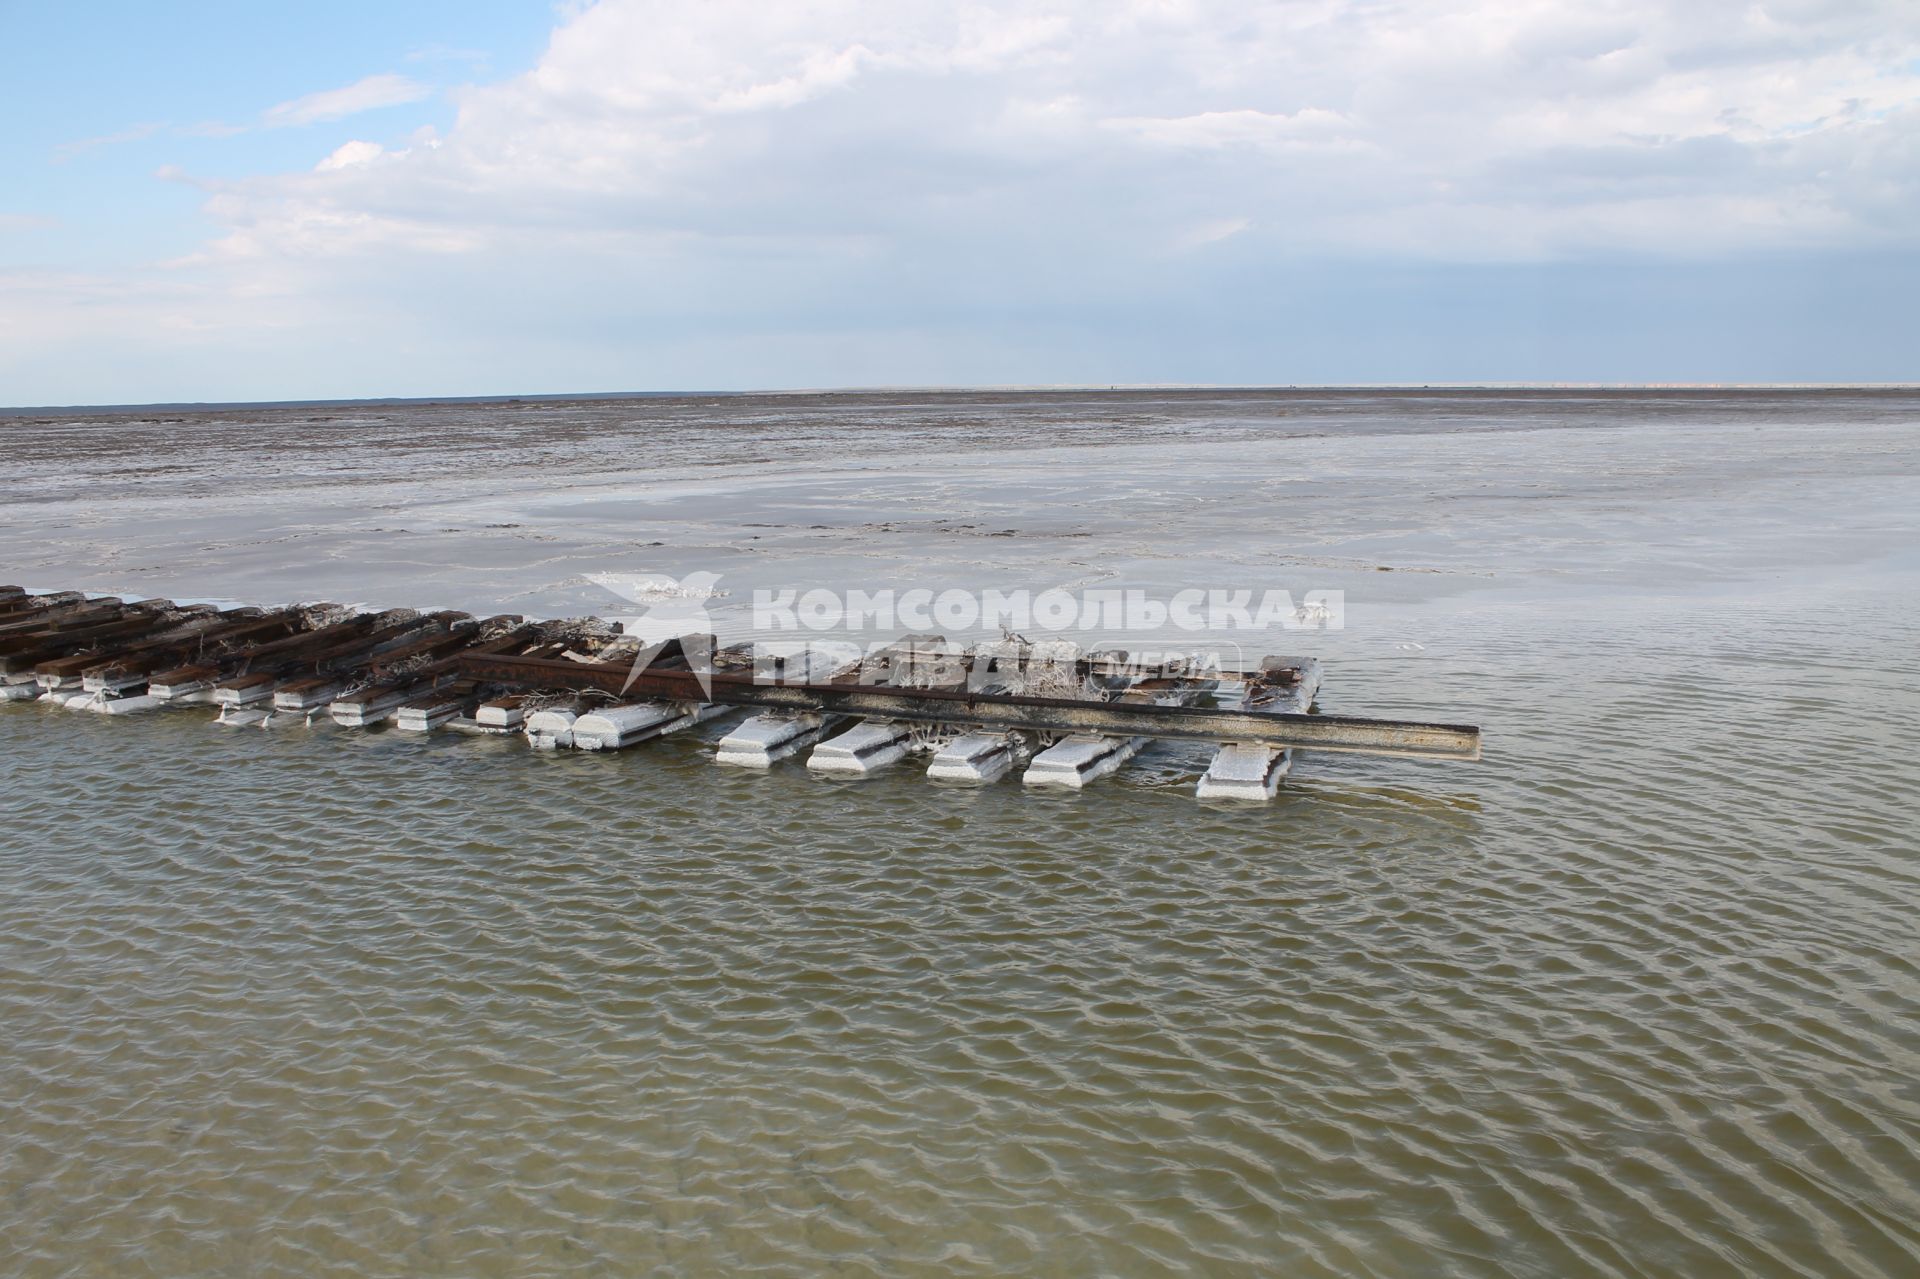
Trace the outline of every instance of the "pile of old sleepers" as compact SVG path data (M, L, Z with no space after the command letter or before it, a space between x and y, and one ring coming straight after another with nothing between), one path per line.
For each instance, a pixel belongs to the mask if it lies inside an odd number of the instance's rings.
M1026 785L1077 788L1114 772L1154 739L1213 743L1216 754L1196 789L1202 798L1269 799L1301 749L1460 760L1479 758L1477 727L1313 714L1322 671L1315 659L1269 657L1250 669L1223 669L1188 656L1142 663L1121 652L1011 636L962 648L936 636L908 636L868 652L827 644L717 646L712 636L686 636L646 645L597 618L536 622L512 614L479 619L461 612L359 611L325 603L262 609L28 591L0 586L0 701L35 701L112 715L199 703L217 708L215 723L231 727L333 724L520 735L533 747L615 751L728 714L753 712L716 741L715 761L760 769L803 754L813 773L864 777L920 754L932 780L986 784L1019 770Z

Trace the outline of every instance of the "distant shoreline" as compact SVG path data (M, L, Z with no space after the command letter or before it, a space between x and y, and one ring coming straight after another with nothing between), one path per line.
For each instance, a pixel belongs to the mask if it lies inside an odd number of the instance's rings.
M320 398L265 401L176 401L143 403L0 406L0 418L61 414L114 414L144 412L205 412L315 408L376 408L448 404L452 405L585 403L636 400L793 397L856 397L889 395L948 396L1182 393L1282 395L1286 394L1579 393L1663 394L1920 392L1920 382L1684 383L1529 382L1264 384L1258 385L1168 383L945 386L884 386L735 390L694 390Z

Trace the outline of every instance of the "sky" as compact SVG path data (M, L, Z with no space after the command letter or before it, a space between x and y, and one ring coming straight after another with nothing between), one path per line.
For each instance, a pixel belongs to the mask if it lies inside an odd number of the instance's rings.
M896 0L310 3L0 0L0 405L904 385L1920 381L1920 5L1910 0Z

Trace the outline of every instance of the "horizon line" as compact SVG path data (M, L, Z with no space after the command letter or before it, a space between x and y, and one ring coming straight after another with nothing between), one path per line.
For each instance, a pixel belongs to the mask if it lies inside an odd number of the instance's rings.
M1795 381L1785 382L1659 381L1520 381L1394 382L1198 383L1176 382L1021 384L891 384L714 390L591 391L293 398L272 400L201 400L0 406L0 415L15 416L40 413L125 412L148 410L201 411L282 408L376 406L457 403L569 402L666 398L860 395L864 394L1121 393L1152 391L1280 392L1399 391L1757 391L1920 390L1920 381Z

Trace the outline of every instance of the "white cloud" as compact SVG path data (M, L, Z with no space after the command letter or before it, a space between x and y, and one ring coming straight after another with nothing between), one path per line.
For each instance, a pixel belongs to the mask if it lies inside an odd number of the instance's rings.
M1252 225L1251 219L1243 217L1208 220L1188 228L1175 237L1175 247L1182 250L1192 250L1225 241L1248 230Z
M1121 117L1102 121L1109 127L1135 135L1142 140L1172 146L1213 149L1237 145L1283 147L1338 142L1352 137L1354 130L1344 113L1309 106L1291 114L1242 109L1209 111L1178 117Z
M1920 8L1901 0L982 0L939 6L867 0L768 5L758 0L605 0L566 10L538 64L522 75L457 92L455 124L399 147L352 141L296 172L202 183L218 236L171 270L205 323L250 332L261 296L278 299L275 314L358 335L407 314L448 341L511 318L578 314L591 342L642 332L778 332L785 343L831 343L830 333L1088 305L1157 316L1198 270L1220 291L1275 261L1523 262L1920 248ZM276 125L329 119L425 96L424 87L390 74L282 104L265 117Z
M109 134L82 139L60 145L53 150L56 160L64 161L78 154L98 148L145 140L155 135L167 127L164 122L149 121L136 124L125 129Z
M430 95L430 88L406 77L394 74L380 74L366 77L345 87L313 93L273 106L263 113L262 122L269 127L295 126L342 119L365 111L419 101Z
M402 75L384 74L365 77L351 85L306 95L274 106L262 113L257 127L210 120L187 124L171 124L165 121L140 123L115 133L65 143L54 149L54 159L63 162L92 149L141 141L163 133L172 136L224 138L246 133L255 128L278 128L334 121L370 110L423 100L432 95L432 89Z
M566 20L532 72L461 95L459 119L437 149L416 148L376 167L329 157L319 174L232 184L221 204L240 240L267 252L278 225L310 226L326 210L495 244L528 232L648 244L661 235L790 243L855 242L910 253L963 233L985 253L1057 234L1121 245L1180 242L1193 227L1245 216L1289 251L1392 252L1446 258L1531 258L1608 249L1608 210L1622 215L1616 247L1636 251L1702 251L1702 216L1721 216L1722 247L1817 246L1906 236L1885 213L1920 189L1911 146L1920 115L1920 10L1896 3L1620 0L1577 7L1537 0L1419 2L1172 0L905 7L886 0L831 0L808 6L606 0ZM328 118L424 92L399 76L375 78L274 108L279 121Z
M315 172L326 172L371 163L388 153L382 145L375 142L359 140L350 140L339 147L315 166Z

